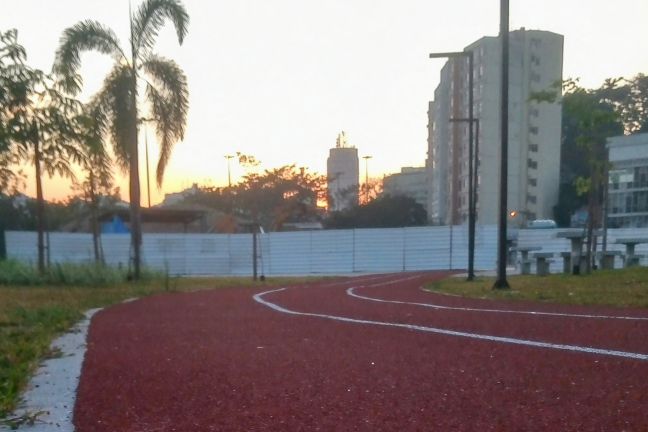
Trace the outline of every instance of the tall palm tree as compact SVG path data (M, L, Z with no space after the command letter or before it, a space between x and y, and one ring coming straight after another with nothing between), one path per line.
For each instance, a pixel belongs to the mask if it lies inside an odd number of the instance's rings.
M130 53L122 49L116 35L112 30L98 22L90 20L80 22L64 31L55 57L54 72L61 77L64 88L73 95L81 91L82 79L78 74L81 51L94 50L110 55L115 59L115 63L95 99L98 106L105 116L107 134L112 141L117 162L124 171L129 170L131 221L131 243L133 251L134 278L138 279L140 275L141 222L140 213L140 190L138 160L138 128L141 117L155 122L160 151L156 174L158 187L162 185L165 169L169 161L174 144L183 139L188 108L188 89L186 76L179 66L172 60L161 57L152 51L155 40L166 20L170 20L175 28L178 40L181 45L187 32L189 17L183 4L178 0L145 0L130 18ZM144 87L143 99L139 97L140 86ZM139 107L138 102L148 102L145 106Z

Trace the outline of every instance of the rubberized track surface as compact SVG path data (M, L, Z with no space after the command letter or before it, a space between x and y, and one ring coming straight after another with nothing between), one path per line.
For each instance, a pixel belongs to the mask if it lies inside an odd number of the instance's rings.
M422 292L423 282L439 278L443 273L411 273L363 277L292 287L279 291L230 289L184 294L160 295L113 307L97 314L93 320L75 410L77 432L108 431L475 431L503 430L648 431L648 312L639 310L573 307L471 300Z

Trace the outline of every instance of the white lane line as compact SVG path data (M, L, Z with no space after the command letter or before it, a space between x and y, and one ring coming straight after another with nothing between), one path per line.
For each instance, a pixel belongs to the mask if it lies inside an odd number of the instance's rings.
M633 320L636 321L648 321L648 317L615 316L609 315L578 314L572 313L545 312L539 311L524 311L516 310L494 309L459 307L454 307L428 303L423 303L389 300L380 299L358 294L354 291L357 287L351 287L346 290L347 295L360 299L384 303L402 304L407 305L412 305L437 309L461 311L494 313L515 314L546 316L552 316L576 318L601 319ZM367 287L373 287L373 285Z
M558 344L521 339L488 335L457 331L425 326L358 319L354 318L324 314L293 311L263 299L264 295L285 290L285 288L280 288L256 294L252 297L255 301L278 312L294 315L316 317L351 323L401 328L418 331L482 340L518 345L558 350L627 358L645 361L648 361L648 354L602 349L596 348L562 344Z

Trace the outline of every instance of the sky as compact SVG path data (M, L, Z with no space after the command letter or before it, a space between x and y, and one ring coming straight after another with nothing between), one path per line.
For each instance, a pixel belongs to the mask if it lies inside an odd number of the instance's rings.
M165 194L187 188L193 183L220 186L227 184L227 164L224 155L239 152L256 156L262 170L292 164L325 174L328 152L343 129L360 156L371 155L368 165L370 178L399 171L402 166L424 166L427 148L427 106L438 83L443 60L429 60L428 53L459 50L482 36L496 36L499 28L499 2L495 0L218 0L183 0L191 19L185 43L180 47L170 24L161 32L155 51L178 62L189 78L190 108L185 139L176 145L162 189L155 187L151 172L152 203L159 202ZM565 35L564 77L579 77L584 87L598 87L605 78L648 73L648 25L648 1L644 0L535 0L510 0L510 28L542 29ZM83 19L95 19L115 30L124 48L128 42L128 0L3 0L0 29L17 28L31 66L50 71L61 31ZM110 67L111 59L95 53L82 56L83 100L97 91ZM45 182L45 199L62 199L70 194L69 182L54 178ZM27 167L27 194L34 195L33 168ZM231 166L232 181L236 181L246 172L234 161ZM157 155L154 133L149 131L150 158L154 161ZM124 175L117 180L125 196L128 189ZM142 169L142 190L146 190L145 173ZM141 2L132 0L134 10Z

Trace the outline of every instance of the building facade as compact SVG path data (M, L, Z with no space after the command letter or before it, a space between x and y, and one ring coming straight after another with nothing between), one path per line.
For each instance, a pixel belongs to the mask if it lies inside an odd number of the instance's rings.
M509 92L508 209L521 215L520 224L532 219L553 219L553 207L558 201L561 133L561 104L531 101L534 92L550 90L562 80L563 36L551 32L521 29L510 32ZM446 61L428 113L429 120L428 159L426 164L431 187L428 202L428 210L431 224L462 224L468 219L468 178L469 132L467 123L449 122L453 118L466 118L468 114L469 92L468 58L457 58ZM483 37L464 49L473 52L474 60L473 112L479 123L477 162L478 166L477 208L478 224L496 224L498 219L501 134L500 129L501 46L498 37Z
M628 136L619 136L608 139L609 160L612 165L609 174L608 197L608 225L612 228L627 228L648 227L648 133L641 133Z
M328 211L340 211L358 205L359 181L359 161L357 148L353 147L349 145L344 130L338 136L336 142L336 147L330 149L327 161L327 175Z
M383 194L394 196L406 196L412 198L426 209L428 198L428 185L426 167L402 167L401 172L384 177L383 182Z

